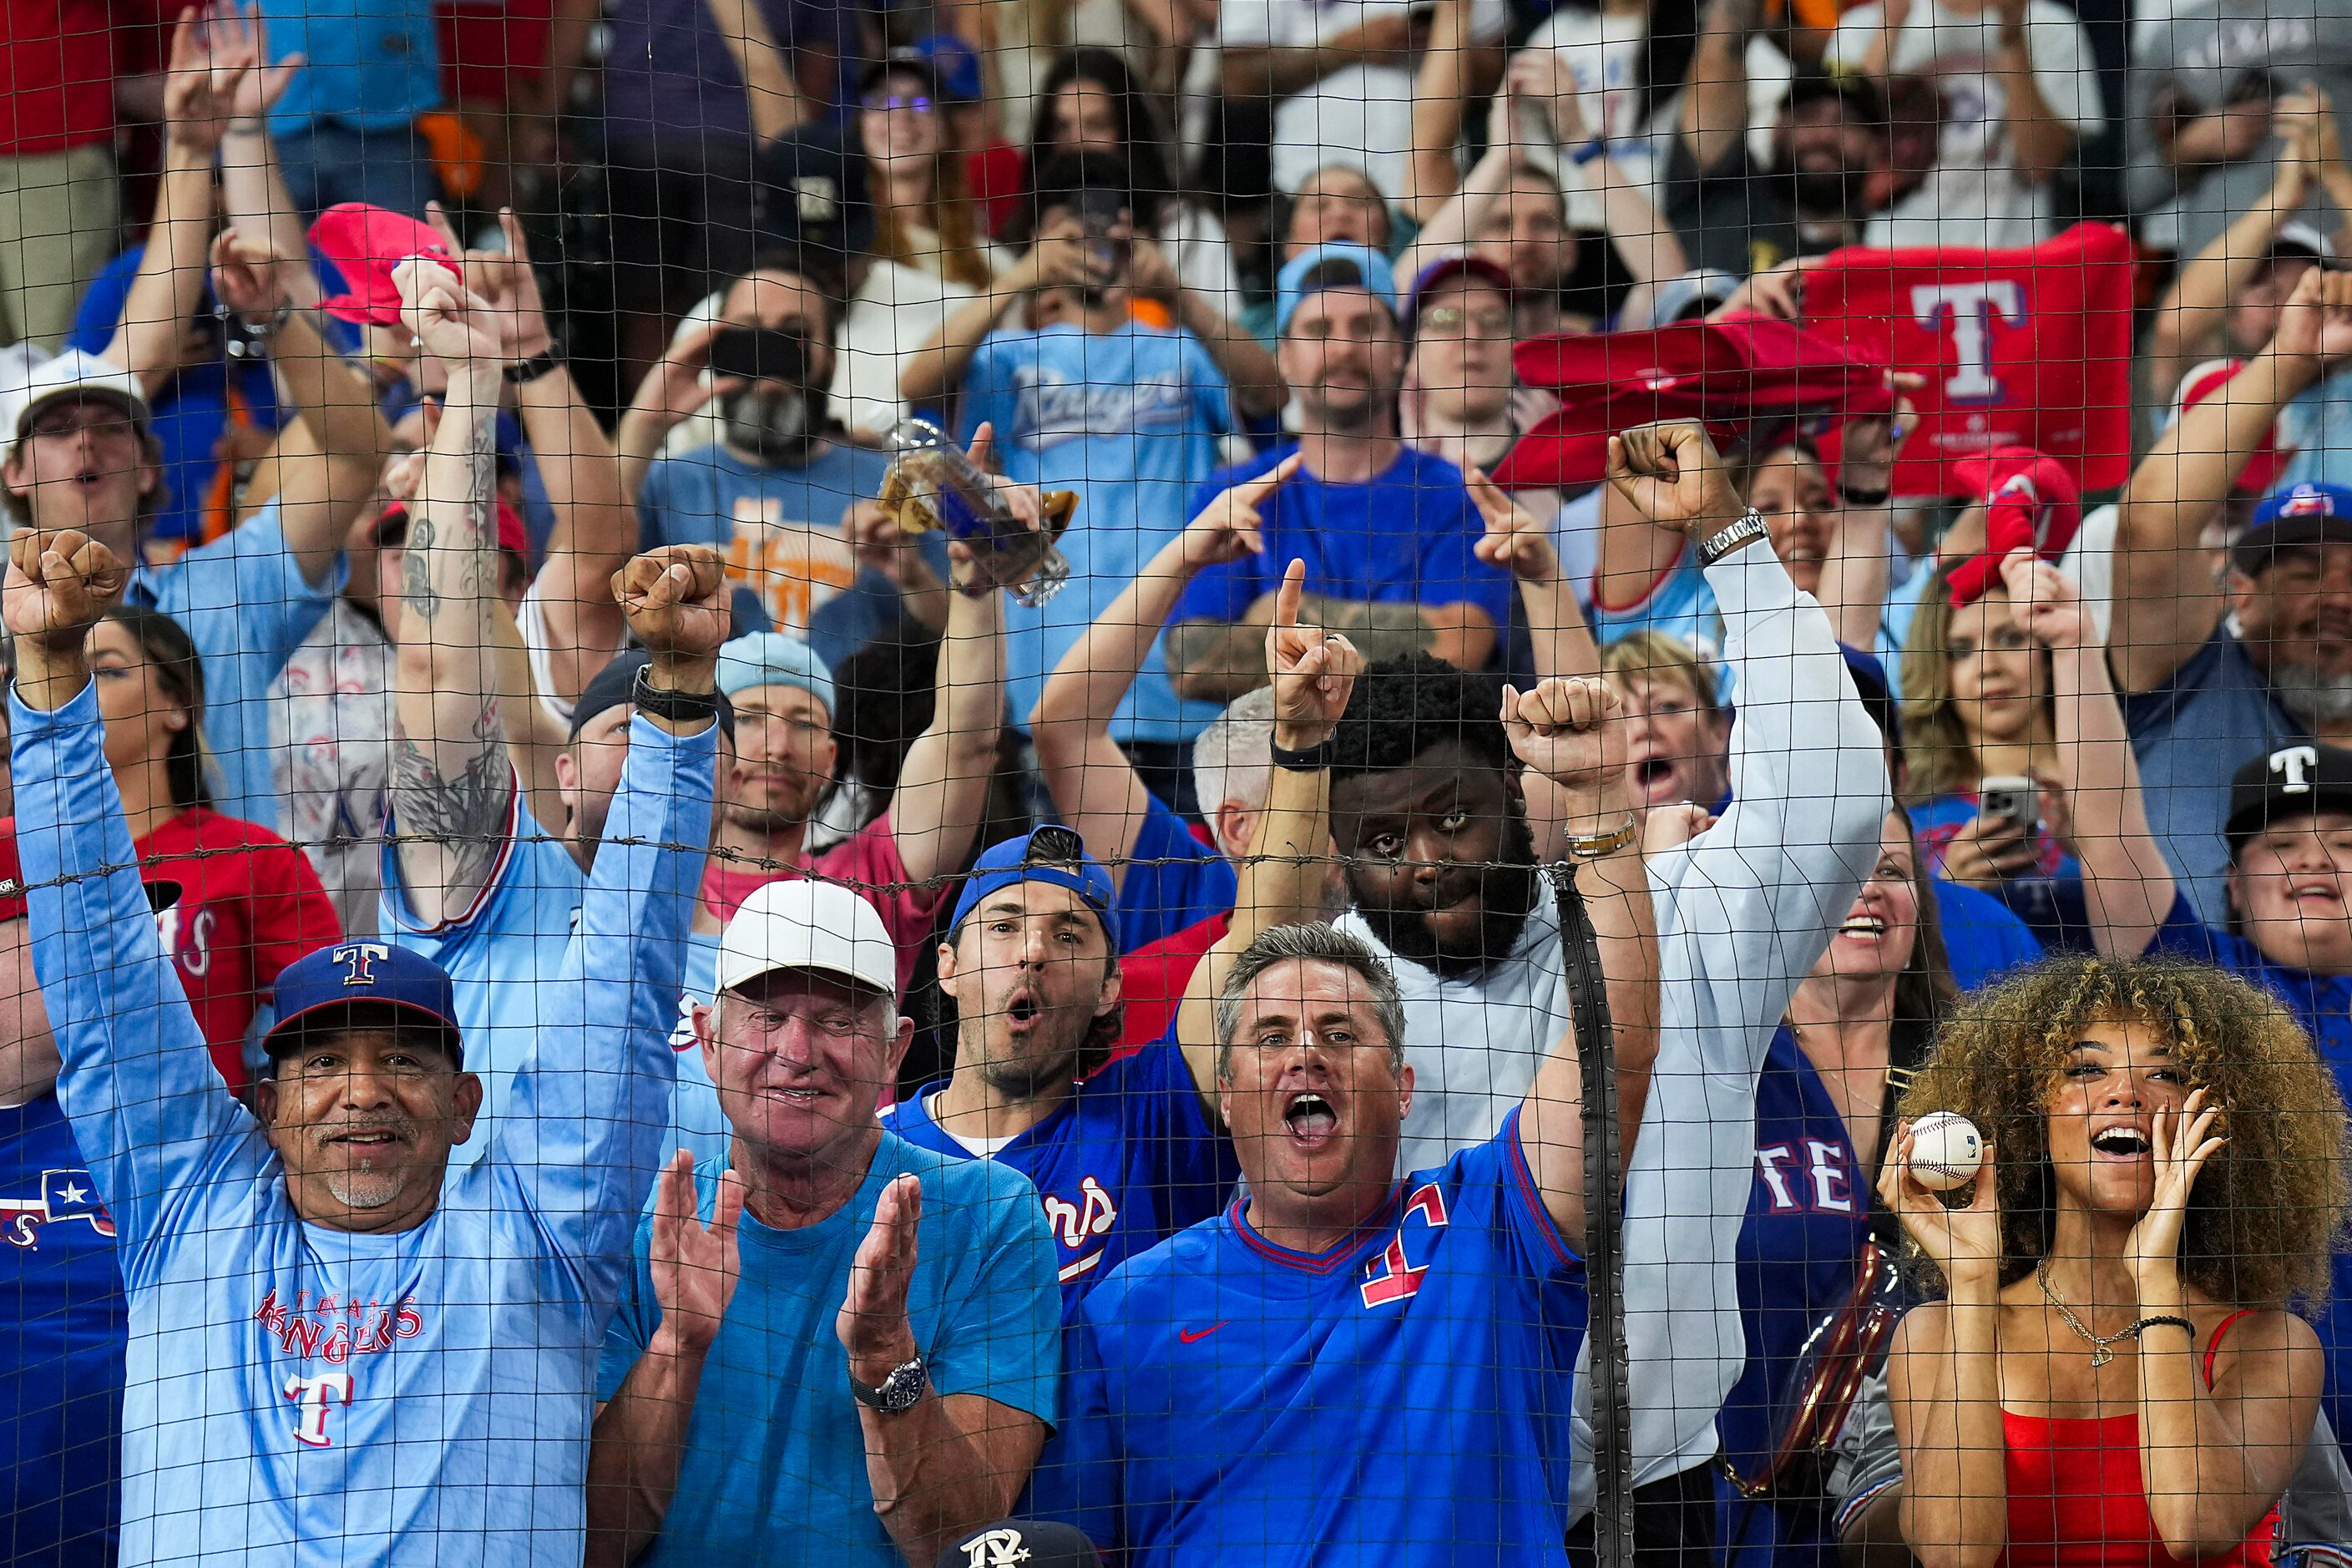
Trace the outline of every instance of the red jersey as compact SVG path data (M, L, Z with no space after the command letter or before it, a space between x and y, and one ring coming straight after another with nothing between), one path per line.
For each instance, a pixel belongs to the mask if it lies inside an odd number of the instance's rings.
M1230 931L1233 916L1228 910L1134 950L1120 961L1124 1009L1122 1037L1113 1058L1158 1041L1171 1027L1192 974L1207 954Z
M924 943L929 939L934 916L946 886L916 886L898 850L888 812L847 839L815 855L803 854L793 869L773 869L727 860L714 855L707 861L701 892L703 903L723 926L757 888L778 879L814 879L846 885L875 907L898 947L898 975L902 996L909 986Z
M278 836L255 824L197 807L184 812L136 842L144 881L177 883L179 900L157 916L160 934L219 1071L233 1090L242 1094L249 1082L243 1058L244 1037L278 973L290 963L341 936L334 908L308 858ZM20 879L13 818L0 819L0 873L13 889ZM0 919L14 918L26 907L21 890L0 897Z

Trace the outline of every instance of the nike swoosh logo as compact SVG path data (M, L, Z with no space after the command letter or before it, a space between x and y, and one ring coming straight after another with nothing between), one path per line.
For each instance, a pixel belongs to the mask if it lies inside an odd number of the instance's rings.
M1228 1323L1231 1320L1226 1320L1200 1330L1181 1330L1178 1336L1181 1342L1187 1344L1195 1342L1215 1332Z

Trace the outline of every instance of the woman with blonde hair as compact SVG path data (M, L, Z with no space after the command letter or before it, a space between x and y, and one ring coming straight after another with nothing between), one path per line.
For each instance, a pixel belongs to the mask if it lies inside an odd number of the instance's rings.
M2176 959L2052 960L1959 1008L1910 1088L1880 1192L1946 1299L1906 1314L1891 1342L1888 1385L1905 1468L1900 1509L1904 1538L1927 1566L2269 1563L2276 1503L2312 1436L2326 1369L2317 1335L2290 1307L2324 1296L2346 1202L2344 1103L2308 1038L2276 998L2223 970ZM1932 1110L1958 1112L1982 1131L1984 1164L1968 1202L1951 1208L1913 1172L1916 1120Z
M1955 605L1949 584L1957 563L1946 563L1930 580L1909 627L1901 663L1908 787L1905 793L1931 868L1950 880L1990 891L2021 876L2078 881L2081 868L2045 818L2038 785L2056 776L2050 663L1999 581L1965 605ZM2035 780L2038 806L2031 827L2013 817L1982 810L1983 781L2002 777Z

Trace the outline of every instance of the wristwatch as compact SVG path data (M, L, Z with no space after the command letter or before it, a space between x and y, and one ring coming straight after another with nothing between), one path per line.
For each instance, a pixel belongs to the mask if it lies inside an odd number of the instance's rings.
M566 352L561 342L551 341L550 346L535 356L504 367L502 375L507 384L520 385L537 381L567 363Z
M1751 506L1739 519L1698 544L1697 551L1701 567L1710 567L1735 552L1758 540L1769 538L1769 524L1761 513Z
M861 1383L854 1374L848 1377L852 1393L860 1404L881 1414L893 1415L904 1413L919 1403L928 1386L928 1373L925 1358L919 1352L913 1359L897 1367L877 1386Z
M1328 769L1335 754L1334 741L1328 737L1315 746L1298 750L1288 750L1276 744L1270 747L1271 759L1276 766L1286 771L1303 773L1318 773Z
M631 702L639 711L679 724L699 719L720 719L725 700L716 689L708 693L697 693L654 686L650 680L651 666L640 667L632 689Z

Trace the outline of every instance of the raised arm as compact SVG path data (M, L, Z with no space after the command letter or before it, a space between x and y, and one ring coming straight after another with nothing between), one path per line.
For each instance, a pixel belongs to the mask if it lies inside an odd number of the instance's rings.
M1479 561L1511 573L1529 624L1535 670L1539 679L1559 676L1597 676L1600 671L1599 651L1546 525L1475 466L1465 472L1468 494L1486 524L1486 532L1474 548Z
M677 545L636 558L610 584L651 660L642 679L648 689L710 700L712 715L672 720L641 707L630 723L628 754L563 963L583 982L576 991L559 981L552 991L576 998L583 1016L568 1020L559 1001L526 1063L514 1075L509 1110L491 1131L497 1169L590 1281L591 1300L614 1300L635 1226L663 1154L677 1057L668 1041L677 1021L686 942L709 837L717 741L717 657L730 627L723 563L710 547Z
M1222 87L1225 96L1280 102L1347 67L1358 65L1386 66L1408 65L1413 43L1413 22L1408 11L1383 12L1328 42L1308 46L1267 46L1228 43L1221 51Z
M1435 260L1469 249L1471 237L1494 204L1507 191L1512 174L1525 153L1525 132L1521 122L1519 88L1509 74L1488 104L1488 147L1443 201L1429 203L1429 216L1398 263L1397 276L1412 278Z
M1029 249L1007 271L993 278L978 294L946 315L940 328L903 359L899 394L911 405L939 405L960 390L980 348L1008 315L1038 289L1059 285L1077 286L1098 282L1087 268L1081 225L1066 215L1043 225Z
M225 305L241 314L252 334L266 342L279 389L299 421L304 440L278 444L276 500L287 548L309 584L322 584L333 571L354 518L375 496L382 458L391 442L370 381L325 342L316 309L294 307L288 279L309 271L305 252L281 256L266 236L250 237L232 228L220 234L212 252L214 288Z
M1999 1328L2000 1216L1995 1181L1978 1180L1970 1204L1950 1210L1910 1173L1911 1132L1900 1124L1879 1181L1880 1199L1947 1282L1948 1300L1915 1309L1896 1326L1888 1356L1889 1395L1903 1461L1901 1531L1924 1568L1987 1568L2000 1557L2007 1538L2006 1444L2001 1415ZM1984 1170L1994 1169L1995 1152L1989 1140L1983 1148Z
M932 722L908 749L890 805L891 824L898 855L913 881L928 883L962 871L982 816L1003 720L1004 628L1002 595L981 573L969 548L959 541L949 547L954 582L937 665ZM1035 528L1042 520L1040 499L1033 489L998 481L999 489L1024 523ZM974 462L983 462L993 432L984 423L976 433L970 451Z
M2218 1123L2223 1109L2193 1089L2178 1113L2157 1110L2152 1130L2155 1189L2150 1206L2131 1233L2128 1251L2140 1321L2168 1318L2172 1322L2141 1335L2137 1355L2140 1479L2167 1553L2184 1561L2216 1559L2232 1551L2277 1503L2310 1446L2327 1367L2315 1333L2300 1317L2280 1310L2260 1311L2235 1324L2219 1354L2178 1325L2191 1313L2179 1262L2189 1196L2206 1162L2226 1141Z
M692 1158L683 1149L657 1180L647 1259L659 1321L623 1383L593 1419L586 1489L587 1537L583 1568L627 1568L657 1539L674 1497L705 1362L740 1275L737 1232L744 1199L743 1181L732 1169L720 1175L712 1222L700 1222Z
M249 44L255 63L233 98L219 157L222 207L228 225L256 237L266 237L272 251L280 256L305 257L309 247L301 211L290 195L276 156L268 122L270 112L305 59L299 52L272 62L266 26L256 5L247 5L241 14L228 7L216 8L208 19L215 38L240 37ZM291 269L286 282L289 296L298 307L314 306L322 295L315 272L303 267Z
M510 841L516 780L501 722L496 534L494 422L502 387L497 341L487 306L444 268L418 258L397 268L406 325L446 369L446 410L428 452L404 552L400 639L394 673L397 721L390 793L392 832L401 884L413 918L427 928L442 925L471 908L488 886Z
M2053 106L2042 89L2029 37L2029 0L1995 0L1994 9L1999 21L1989 72L2001 86L2007 106L2006 128L2019 179L2027 185L2046 185L2059 172L2074 145L2075 130ZM2063 26L2077 26L2069 16Z
M1277 925L1312 922L1323 918L1322 897L1331 854L1328 765L1307 769L1275 766L1249 857L1241 868L1232 927L1192 973L1177 1014L1176 1035L1196 1086L1213 1108L1218 1044L1213 1012L1234 964L1261 933ZM1290 563L1265 642L1265 667L1274 689L1273 744L1277 751L1312 751L1328 742L1346 709L1364 658L1346 637L1302 618L1304 563Z
M2149 827L2137 759L2105 662L2075 584L2057 569L2021 549L2003 563L2003 578L2016 612L2053 660L2054 783L2067 801L2094 938L2099 952L2107 957L2132 958L2145 952L2176 900L2176 879Z
M1462 134L1467 100L1477 88L1471 52L1471 0L1437 0L1430 33L1416 75L1412 112L1412 156L1402 205L1415 219L1425 221L1454 193L1460 183L1454 153Z
M749 111L755 138L761 143L771 142L810 119L809 106L800 92L785 54L776 41L757 0L702 0L745 83Z
M2162 435L2134 471L2119 504L2116 548L2116 568L2109 650L2116 682L2125 692L2147 691L2163 684L2210 637L2225 608L2219 586L2210 581L2199 537L2220 515L2233 485L2284 406L2352 352L2352 275L2315 268L2305 274L2282 312L2273 340L2219 394L2189 409Z
M1226 381L1234 412L1245 420L1267 419L1280 412L1289 395L1275 355L1206 295L1183 284L1161 243L1150 236L1137 234L1129 237L1129 286L1136 295L1163 302L1182 329L1192 334Z
M642 496L647 473L671 431L710 402L741 386L740 379L707 377L712 343L724 323L712 321L684 328L665 349L663 358L647 371L616 427L614 442L618 453L620 489L634 502Z
M129 574L106 548L75 530L44 534L25 527L13 537L0 614L15 641L16 668L10 717L17 839L32 926L34 966L63 1063L58 1093L124 1243L124 1272L137 1285L146 1277L145 1246L162 1234L164 1215L197 1184L259 1172L268 1152L257 1130L222 1085L170 958L163 949L112 773L102 750L102 724L84 652L88 630L123 591Z
M2288 143L2278 162L2272 189L2186 263L2152 314L2148 336L2140 354L2144 388L2150 402L2160 406L2170 400L2186 372L2221 344L2228 310L2267 260L2278 231L2301 208L2312 184L2310 165L2296 143L2309 142L2308 121L2292 121L2283 126Z
M1150 802L1147 788L1108 729L1187 584L1199 571L1261 550L1257 505L1296 470L1301 459L1295 454L1271 472L1227 489L1160 550L1066 654L1045 683L1029 721L1039 765L1062 821L1078 832L1089 853L1109 868L1116 883L1122 881Z
M1698 173L1704 174L1721 163L1748 131L1750 116L1746 56L1749 38L1759 22L1759 0L1711 0L1702 13L1700 33L1685 81L1676 132Z
M1630 1163L1658 1047L1661 970L1654 908L1625 784L1624 746L1618 695L1596 677L1544 679L1526 694L1507 686L1501 712L1515 752L1529 773L1549 781L1561 805L1586 910L1592 924L1614 1041L1622 1163ZM1552 1220L1571 1244L1581 1244L1586 1218L1583 1094L1575 1026L1571 1024L1538 1070L1522 1104L1518 1131L1521 1148Z
M164 86L165 143L152 225L119 321L104 356L135 374L152 398L178 367L184 341L199 304L215 217L212 169L227 126L230 109L253 63L250 46L225 37L209 48L194 9L183 10L173 32Z

